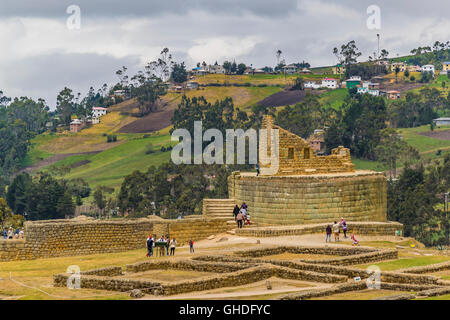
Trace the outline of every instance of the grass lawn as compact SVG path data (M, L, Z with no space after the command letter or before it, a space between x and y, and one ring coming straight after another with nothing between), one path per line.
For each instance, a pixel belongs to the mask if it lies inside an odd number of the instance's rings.
M273 74L266 74L244 75L234 75L212 74L208 74L203 76L199 76L194 80L200 84L222 83L237 83L241 84L248 83L255 85L265 84L269 86L291 84L298 75L293 75Z
M62 273L66 271L69 266L74 265L79 266L81 271L115 265L124 267L126 264L133 263L145 260L145 250L134 250L118 253L97 254L84 256L53 258L36 260L4 262L0 263L0 296L21 296L21 299L61 299L59 298L50 296L40 291L33 289L24 287L10 280L10 273L12 278L28 286L36 287L48 293L62 297L66 297L72 299L83 299L83 297L90 299L129 299L128 293L114 293L110 291L89 289L77 290L70 290L66 288L59 288L53 287L53 274Z
M398 129L399 133L401 133L405 141L412 146L417 149L420 153L436 151L439 149L443 150L450 149L450 140L437 139L429 137L420 134L418 133L425 132L429 132L430 130L429 124L417 127L411 128ZM438 128L433 129L436 131L450 130L450 126L442 126Z
M422 256L418 257L404 259L400 259L392 261L388 261L376 263L369 264L357 265L354 267L362 268L364 269L371 265L375 265L379 267L382 271L390 271L395 270L412 267L424 266L438 263L448 261L450 260L450 256Z
M59 162L54 165L69 165L84 160L89 160L89 163L71 170L69 174L64 177L69 178L82 178L89 183L92 189L99 185L107 186L116 188L120 186L124 176L129 174L136 170L146 171L149 167L153 165L157 166L164 162L170 161L170 152L160 152L161 146L166 146L171 145L170 136L167 132L166 134L151 137L132 140L126 142L120 145L94 155L87 156L85 155L69 157ZM150 154L145 154L150 144L155 152Z
M321 104L327 105L337 110L341 107L344 102L345 99L348 95L348 90L344 88L339 88L334 90L328 91L320 95L319 102L320 100Z
M232 86L228 87L208 87L200 88L197 90L191 90L184 93L178 94L179 98L172 101L172 103L178 104L181 100L181 96L184 94L190 98L203 96L208 102L213 103L218 100L223 100L227 97L231 97L233 100L234 106L245 110L254 105L261 100L282 90L282 88L274 86L260 87L235 87ZM173 98L174 93L171 93L171 97Z

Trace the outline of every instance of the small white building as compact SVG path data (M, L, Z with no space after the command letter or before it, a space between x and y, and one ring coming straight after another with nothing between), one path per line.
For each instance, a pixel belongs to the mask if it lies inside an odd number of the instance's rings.
M359 76L352 76L347 80L354 81L361 81L361 77Z
M336 89L337 87L337 80L332 78L323 78L322 81L321 86L327 88L332 89Z
M421 68L421 72L431 72L433 75L434 77L435 69L434 65L430 65L430 64L428 65L423 65Z
M209 73L216 74L225 74L225 69L220 65L209 65L207 71L208 69Z
M450 125L450 118L448 117L440 117L442 118L433 119L433 121L435 124L437 126Z
M304 88L307 89L320 89L322 87L322 83L320 82L309 80L304 83Z
M107 108L99 107L93 107L92 110L92 118L99 118L107 113Z
M365 87L359 87L357 88L357 92L358 94L362 94L367 93L374 96L378 96L380 95L379 90L377 90L369 89L369 86Z
M283 67L283 69L284 73L289 74L295 74L297 73L297 69L298 69L296 65L294 64L290 64Z
M125 97L126 93L126 91L124 90L115 90L113 93L114 96L123 97Z

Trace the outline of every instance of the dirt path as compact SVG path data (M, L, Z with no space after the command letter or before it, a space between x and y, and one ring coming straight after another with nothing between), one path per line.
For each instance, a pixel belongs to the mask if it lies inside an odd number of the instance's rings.
M28 173L39 170L47 166L55 163L61 160L63 160L67 158L67 157L81 155L93 155L98 153L102 151L92 151L90 152L73 153L57 154L52 156L46 159L40 161L30 166L24 168L20 170L17 174L23 173L24 172L28 172Z
M445 130L441 131L435 131L419 132L418 134L432 138L442 140L450 140L450 130Z

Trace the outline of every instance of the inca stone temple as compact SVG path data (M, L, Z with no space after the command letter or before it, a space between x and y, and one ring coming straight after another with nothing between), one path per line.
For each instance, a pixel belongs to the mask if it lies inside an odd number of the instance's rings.
M253 221L259 225L292 225L331 222L342 217L352 221L374 221L386 222L387 203L386 196L387 183L383 173L363 170L355 170L351 160L349 149L340 146L332 150L331 154L327 156L317 156L306 140L280 127L273 124L273 119L269 116L265 116L262 127L269 132L260 144L268 143L260 148L260 161L270 157L273 150L271 129L278 129L278 169L275 173L269 168L270 164L262 164L260 176L253 172L235 172L228 178L229 188L229 197L237 203L245 202L248 206Z

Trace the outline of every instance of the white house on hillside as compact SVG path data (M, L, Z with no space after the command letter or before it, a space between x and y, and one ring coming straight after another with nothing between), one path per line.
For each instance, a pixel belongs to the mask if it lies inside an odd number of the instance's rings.
M107 111L107 109L102 107L93 107L92 110L92 117L94 118L98 118L104 115L106 115Z
M322 87L322 83L315 81L309 80L304 83L304 88L307 89L320 89Z
M335 89L337 88L337 80L332 78L323 78L322 81L321 86L326 88Z
M428 65L424 65L421 67L421 71L424 72L431 72L434 76L435 70L435 69L434 65L430 65L430 64Z
M296 65L294 64L290 64L288 65L287 65L283 67L283 71L287 74L295 74L297 73L297 69L298 69Z
M209 73L216 74L225 74L225 69L220 65L209 65L207 71L209 71Z

